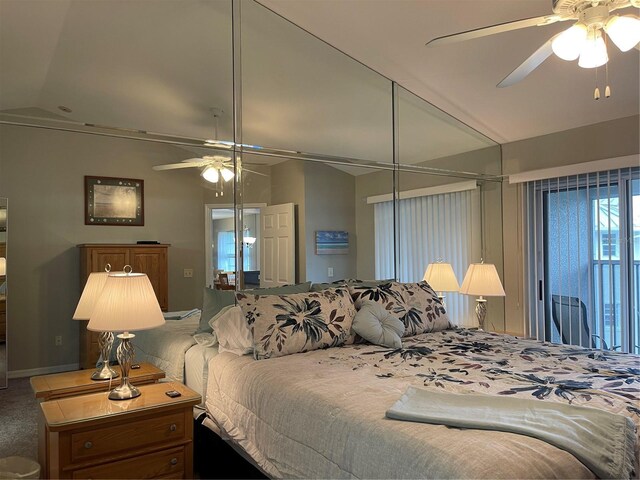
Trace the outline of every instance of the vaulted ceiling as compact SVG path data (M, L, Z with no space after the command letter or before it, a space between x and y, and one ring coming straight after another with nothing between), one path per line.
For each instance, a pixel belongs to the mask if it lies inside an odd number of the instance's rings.
M495 88L499 82L553 35L569 27L569 22L524 29L439 47L425 47L425 43L435 37L524 18L552 14L552 0L258 0L264 5L351 56L401 84L410 90L502 144L503 143L639 114L639 84L640 52L635 49L622 54L613 44L609 45L609 74L612 97L594 102L595 70L578 68L577 62L567 62L552 56L522 82L507 88ZM604 83L604 67L598 71L601 91ZM639 9L628 8L617 12L637 14Z

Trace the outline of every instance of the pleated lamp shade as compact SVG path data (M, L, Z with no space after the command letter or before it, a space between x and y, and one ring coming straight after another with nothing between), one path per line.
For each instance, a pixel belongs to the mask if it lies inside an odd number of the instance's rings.
M101 293L109 273L110 272L96 272L90 273L82 293L73 317L74 320L89 320L90 316Z
M6 258L2 257L0 257L0 276L5 276L6 274Z
M425 272L423 280L427 282L435 291L442 292L457 292L460 287L452 267L449 263L443 263L439 262L429 264Z
M470 264L459 292L463 294L477 296L506 296L494 264L476 263L478 264Z
M152 286L146 274L136 273L110 273L107 278L100 296L90 317L87 329L94 331L107 331L118 332L144 330L157 327L165 323L164 318Z

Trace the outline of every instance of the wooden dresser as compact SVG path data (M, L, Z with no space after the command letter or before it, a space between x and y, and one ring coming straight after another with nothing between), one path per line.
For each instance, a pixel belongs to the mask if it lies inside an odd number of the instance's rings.
M80 253L80 265L81 287L83 288L90 273L104 271L106 265L110 263L112 271L121 271L125 265L130 265L134 272L147 274L156 294L162 311L168 311L168 248L169 244L153 244L149 245L133 244L82 244L78 246ZM94 368L99 355L98 340L98 332L89 332L86 328L87 322L82 322L80 330L80 368Z
M169 382L140 386L141 396L130 400L116 401L107 399L107 392L64 398L40 403L39 436L39 460L43 468L43 478L193 478L193 406L200 402L201 396L180 383ZM164 394L169 390L176 390L182 393L181 397L171 398Z

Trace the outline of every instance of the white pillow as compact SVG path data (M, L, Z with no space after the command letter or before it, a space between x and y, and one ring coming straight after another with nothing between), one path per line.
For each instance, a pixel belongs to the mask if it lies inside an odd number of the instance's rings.
M230 352L238 355L253 354L253 341L250 329L240 307L238 306L230 306L222 310L215 316L209 322L218 340L219 346L219 353Z

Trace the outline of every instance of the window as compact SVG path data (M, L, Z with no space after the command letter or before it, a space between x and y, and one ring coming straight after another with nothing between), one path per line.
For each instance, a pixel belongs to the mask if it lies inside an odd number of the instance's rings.
M525 188L525 216L527 220L526 237L530 334L544 340L577 344L589 347L640 353L640 245L636 240L640 235L640 168L628 168L619 170L528 182Z
M394 240L394 213L392 200L376 203L374 209L375 229L376 279L398 278L400 282L417 282L422 280L428 264L440 260L451 264L458 280L461 284L469 264L480 259L480 211L479 190L472 181L471 189L449 193L417 196L397 201L397 238ZM474 310L474 298L451 292L445 295L446 309L453 324L472 326L476 324ZM394 245L397 240L397 264L394 266Z
M226 272L235 272L235 237L233 231L224 231L218 233L217 245L218 249L217 257L219 269Z

